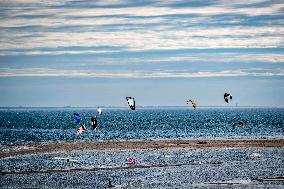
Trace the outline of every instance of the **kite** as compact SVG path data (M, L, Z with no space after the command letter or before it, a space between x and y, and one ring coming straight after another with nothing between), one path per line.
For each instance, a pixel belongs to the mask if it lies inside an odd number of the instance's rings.
M225 93L224 95L224 99L228 104L230 98L231 101L232 99L232 95L228 93Z
M135 110L135 102L134 98L130 97L126 97L126 99L130 108L133 110Z
M132 157L128 157L130 158L127 158L127 163L130 164L136 164L136 159Z
M242 121L238 121L234 123L234 126L239 127L244 127L244 122Z
M74 113L74 120L76 124L80 124L81 118L79 114L78 113Z
M188 100L187 103L188 105L190 101L192 105L192 106L194 109L195 110L197 106L197 104L192 100Z
M99 115L102 115L102 109L100 108L97 109Z

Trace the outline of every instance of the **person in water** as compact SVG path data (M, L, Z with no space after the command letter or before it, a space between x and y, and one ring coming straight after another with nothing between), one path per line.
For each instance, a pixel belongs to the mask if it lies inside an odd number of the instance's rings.
M77 130L77 135L81 134L82 133L86 130L86 128L84 124L81 124L79 128Z
M96 117L91 117L91 122L93 130L96 130L98 126L97 124L97 120Z

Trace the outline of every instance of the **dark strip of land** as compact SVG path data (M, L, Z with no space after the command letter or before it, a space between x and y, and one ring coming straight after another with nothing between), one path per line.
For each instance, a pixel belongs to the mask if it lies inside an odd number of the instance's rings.
M219 162L194 162L190 162L192 163L174 164L164 164L144 165L137 165L133 164L133 165L130 164L126 166L112 166L100 167L80 168L59 169L43 169L23 170L4 171L0 171L1 176L2 175L11 174L22 174L41 173L57 173L74 172L78 171L85 172L107 171L123 170L134 169L144 169L151 168L170 167L176 167L192 165L192 166L197 165L206 164L215 165L217 166L223 163Z
M216 140L210 139L212 140L172 140L165 139L161 140L150 140L128 141L83 141L45 142L24 144L10 145L3 145L5 150L0 151L0 158L29 154L49 153L63 151L67 152L76 151L112 151L135 150L155 150L164 149L187 148L236 148L255 147L259 147L263 148L268 147L284 147L284 139L226 139L222 140L220 139Z

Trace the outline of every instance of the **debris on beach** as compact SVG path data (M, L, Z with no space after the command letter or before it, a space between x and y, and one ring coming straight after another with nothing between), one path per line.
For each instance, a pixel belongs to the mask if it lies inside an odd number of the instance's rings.
M135 102L134 98L130 97L126 97L126 99L130 108L130 109L135 110Z
M197 144L207 144L207 142L205 141L197 141Z
M283 183L284 179L284 176L279 176L275 177L265 178L261 178L253 179L258 181L261 182L267 182L278 181L282 181Z
M77 135L81 134L82 133L86 130L86 128L84 124L81 124L79 128L77 130Z
M247 185L252 183L252 180L248 179L249 180L239 179L234 179L236 180L231 180L219 181L207 182L194 184L197 185L205 186L212 185Z
M205 165L203 164L212 165L220 165L224 163L221 161L215 160L217 161L211 161L201 160L197 161L199 160L195 160L191 161L190 165Z
M128 184L116 185L112 184L112 182L109 178L108 180L108 184L107 188L120 188L125 189L123 188L128 188Z
M191 101L191 104L194 109L194 111L197 107L197 104L192 100L188 100L187 103L188 105Z
M74 120L76 124L80 124L81 118L79 114L78 113L74 113Z
M247 155L249 156L247 157L252 158L258 158L262 156L261 154L257 153L252 153Z
M102 109L98 107L97 111L99 115L102 115Z
M228 104L229 100L232 100L232 95L228 93L224 93L224 99Z
M164 158L168 158L172 157L172 155L168 155L164 153L162 153L161 157Z
M136 164L137 160L135 158L131 157L127 158L127 163L130 164Z
M71 162L78 163L79 161L80 160L73 159L62 157L54 157L50 159L53 160L63 160L67 162Z
M114 186L111 181L112 180L108 179L108 187L110 188L114 187Z
M91 117L91 121L92 129L95 131L98 127L96 116L95 117Z

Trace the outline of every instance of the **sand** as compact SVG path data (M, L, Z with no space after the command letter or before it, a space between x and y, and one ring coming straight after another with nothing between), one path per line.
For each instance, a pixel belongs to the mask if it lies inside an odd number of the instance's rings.
M47 142L6 145L0 145L0 179L2 188L104 188L229 188L284 188L284 166L283 161L284 147L284 139L273 139L243 140L239 139L215 140L183 140L151 140L129 141L83 141L61 142ZM137 164L129 164L126 159L132 156L137 160Z
M162 140L150 140L128 141L81 141L59 142L44 142L24 144L3 145L5 150L0 151L0 158L16 156L18 155L33 154L47 153L65 151L63 152L80 151L113 151L136 150L159 150L163 149L167 150L179 148L235 148L258 147L264 148L267 147L284 147L284 139L242 139L210 140L207 139L203 140L171 140L166 139Z

